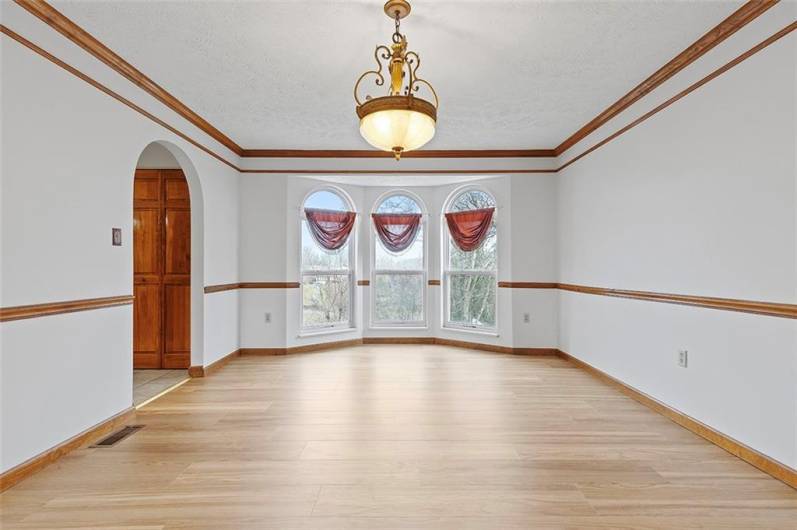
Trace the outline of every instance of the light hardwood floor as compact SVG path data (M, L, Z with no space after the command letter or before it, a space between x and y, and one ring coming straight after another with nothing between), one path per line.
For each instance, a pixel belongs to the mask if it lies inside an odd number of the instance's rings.
M139 410L136 421L147 427L112 448L78 450L2 494L2 528L265 529L477 529L674 528L797 529L797 492L624 396L563 359L494 354L446 347L414 346L363 346L334 351L274 357L241 357L208 378L195 379Z

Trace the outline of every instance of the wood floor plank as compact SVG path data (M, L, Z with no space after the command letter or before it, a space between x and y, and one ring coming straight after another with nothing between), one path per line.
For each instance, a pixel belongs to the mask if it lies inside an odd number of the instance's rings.
M275 357L238 357L208 378L194 379L136 412L135 422L146 427L111 448L81 448L0 495L0 525L3 529L94 528L149 530L271 529L290 530L325 529L465 530L526 529L797 529L797 492L634 401L563 359L514 356L437 346L369 345L331 351Z

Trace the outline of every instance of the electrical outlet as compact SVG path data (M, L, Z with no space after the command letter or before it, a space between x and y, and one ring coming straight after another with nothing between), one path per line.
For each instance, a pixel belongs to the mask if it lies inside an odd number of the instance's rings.
M687 368L688 366L688 350L684 349L682 349L678 351L678 366L683 368Z
M526 323L530 323L530 314L528 313L524 313L523 316L523 322Z
M266 312L265 315L265 323L267 324L271 323L271 314L270 312Z

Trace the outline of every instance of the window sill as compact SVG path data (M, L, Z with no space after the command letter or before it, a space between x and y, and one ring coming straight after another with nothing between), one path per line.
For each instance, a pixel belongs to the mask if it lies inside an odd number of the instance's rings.
M429 326L407 325L380 325L378 326L370 326L366 329L376 331L394 331L398 330L417 331L429 331Z
M443 326L441 329L445 331L457 332L462 333L485 336L495 337L499 337L499 333L495 330L485 330L469 328L458 327L448 326Z
M301 331L297 334L297 338L305 338L335 334L355 332L358 329L355 327L336 327L332 328L323 328L315 330L311 330Z

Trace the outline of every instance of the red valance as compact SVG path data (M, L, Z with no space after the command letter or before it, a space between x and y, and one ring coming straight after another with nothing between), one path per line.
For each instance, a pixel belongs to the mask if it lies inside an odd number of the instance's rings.
M306 208L305 213L309 229L315 240L324 248L328 250L337 250L344 246L354 226L356 216L356 212L326 210Z
M393 252L400 252L408 248L415 240L421 225L421 214L372 214L372 217L376 231L382 244L389 250Z
M489 232L494 213L495 208L488 208L447 213L445 215L450 233L454 242L462 251L469 252L479 248Z

